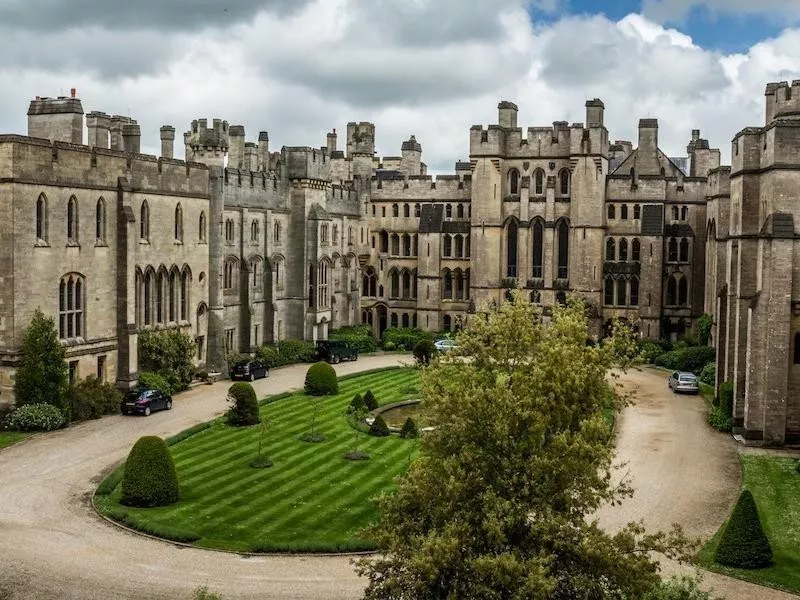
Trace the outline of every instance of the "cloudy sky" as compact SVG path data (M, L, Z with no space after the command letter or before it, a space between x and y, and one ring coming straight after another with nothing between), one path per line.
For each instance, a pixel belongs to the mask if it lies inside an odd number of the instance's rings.
M259 130L269 130L272 149L285 145L323 145L327 130L341 130L352 120L376 122L378 154L397 155L401 141L413 133L423 145L423 157L432 172L450 172L455 160L468 158L469 125L496 123L496 103L503 98L518 103L520 126L549 125L553 120L583 121L586 98L603 98L612 139L634 139L639 117L659 118L661 147L671 155L683 155L692 128L697 128L728 157L731 137L742 127L763 124L763 93L766 82L800 78L800 0L363 0L139 0L130 3L105 0L0 0L0 132L25 133L27 103L35 96L58 96L77 88L85 109L132 116L143 126L143 150L157 154L159 125L170 123L183 132L193 118L218 117L246 127L248 140L255 141Z

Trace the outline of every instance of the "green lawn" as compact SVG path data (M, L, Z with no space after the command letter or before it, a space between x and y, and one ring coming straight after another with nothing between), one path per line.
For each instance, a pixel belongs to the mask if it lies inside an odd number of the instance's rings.
M324 398L318 419L318 430L328 437L323 443L305 443L297 438L310 429L312 407L309 397L301 393L283 395L261 407L261 415L270 421L265 452L274 460L274 467L256 470L247 465L257 454L258 427L232 428L221 421L171 446L181 485L181 500L170 508L132 509L119 505L119 485L107 496L108 483L97 492L96 503L100 511L137 529L172 539L194 542L198 546L240 551L330 551L372 549L374 544L357 536L358 531L377 517L377 510L372 498L392 486L393 478L405 470L415 442L394 436L378 438L362 434L362 448L372 456L369 460L352 462L342 457L352 444L354 431L343 416L353 395L371 389L381 404L418 397L418 372L412 369L392 369L339 379L340 395ZM109 476L119 479L119 471Z
M6 431L0 431L0 449L10 446L28 437L33 434L28 432Z
M744 478L743 486L752 492L756 502L763 527L769 539L773 552L774 564L770 567L758 570L731 569L714 563L713 558L720 539L722 528L701 550L699 556L700 563L708 569L761 584L800 593L800 474L796 472L797 460L789 458L780 458L750 455L742 455Z

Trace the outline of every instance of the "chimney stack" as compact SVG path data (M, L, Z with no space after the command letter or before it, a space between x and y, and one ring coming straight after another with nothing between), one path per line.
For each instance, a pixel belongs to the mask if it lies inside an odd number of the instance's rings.
M130 153L140 153L140 145L141 133L139 125L134 123L124 124L122 128L122 132L124 151Z
M175 128L169 125L165 125L160 128L161 150L161 157L170 159L174 158L174 150Z
M86 115L86 122L88 133L88 146L106 149L109 149L109 138L110 118L106 113L95 111Z
M270 171L269 141L268 131L261 131L258 138L259 159L261 171Z
M245 139L245 128L241 125L231 125L228 129L229 148L228 163L228 168L243 169L244 167ZM216 119L215 124L216 127Z

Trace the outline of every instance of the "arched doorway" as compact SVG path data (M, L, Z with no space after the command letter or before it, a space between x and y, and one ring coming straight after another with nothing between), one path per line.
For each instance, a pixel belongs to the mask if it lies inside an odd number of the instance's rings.
M388 323L387 306L381 304L376 307L377 314L378 318L378 336L382 337L383 333L387 328Z

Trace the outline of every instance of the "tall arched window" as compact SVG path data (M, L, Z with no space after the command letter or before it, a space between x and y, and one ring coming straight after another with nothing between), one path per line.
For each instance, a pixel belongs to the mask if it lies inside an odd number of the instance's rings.
M149 227L149 206L146 200L142 202L140 210L140 239L144 241L148 241L150 228Z
M506 256L507 262L506 277L517 277L518 255L518 226L515 220L511 220L508 225L506 232Z
M680 277L678 284L678 306L686 306L688 303L688 281L686 277Z
M615 283L611 275L607 275L604 279L604 305L609 306L614 306L614 299Z
M259 240L260 234L260 225L258 220L255 219L251 222L250 241L256 244Z
M443 257L452 257L452 237L448 234L444 234L443 239Z
M627 297L626 299L627 291L627 281L623 278L617 279L617 293L616 304L619 306L627 306Z
M665 305L670 306L675 306L685 304L686 292L686 279L681 275L677 273L673 273L667 280ZM682 287L684 303L681 302L681 287Z
M615 242L614 238L608 238L606 242L605 261L616 261L616 255Z
M466 234L468 235L465 235L465 247L464 251L465 253L465 257L468 258L471 256L471 239L470 234Z
M329 265L327 260L321 260L318 265L317 280L317 285L318 289L317 291L318 307L325 308L329 306L328 281L328 267Z
M455 258L464 258L464 250L463 237L460 235L455 235Z
M636 238L634 238L631 245L631 260L634 262L639 262L641 254L641 246L640 241Z
M639 220L641 217L641 207L639 204L635 204L634 207L633 216L634 220Z
M199 218L198 229L198 237L200 242L206 242L207 231L206 216L204 211L201 211Z
M564 196L568 196L570 191L570 173L568 169L562 169L559 174L560 195Z
M667 257L668 262L676 262L678 259L678 246L676 238L670 238L668 241L668 259Z
M282 225L280 221L276 221L274 224L273 240L275 244L281 244L281 235Z
M452 328L452 317L449 315L445 314L443 317L443 329L449 332Z
M260 257L253 257L250 262L250 270L252 274L252 286L254 290L260 290L263 284L262 261Z
M223 276L223 288L227 291L233 290L236 284L237 266L238 268L237 262L235 258L229 258L225 260Z
M84 337L85 314L84 309L85 280L82 275L72 273L61 278L59 285L59 339L72 339Z
M421 213L421 209L420 204L415 204L415 217L420 217Z
M452 299L453 295L453 278L452 273L449 269L445 269L443 273L443 293L442 295L443 299Z
M405 203L403 209L403 216L406 217L410 217L410 208L409 204Z
M620 217L623 221L628 219L628 206L627 204L623 204L622 206L621 204L621 213Z
M400 294L400 277L398 271L393 268L390 273L390 298L395 299L399 298Z
M102 197L98 199L96 206L96 243L101 244L105 243L106 233L106 212L104 199Z
M399 205L397 204L393 204L392 207L392 216L394 217L398 217L399 215Z
M78 206L77 199L73 196L68 200L67 215L67 239L68 243L78 243Z
M463 204L458 204L457 206L457 210L456 215L458 219L463 219L464 217L464 208Z
M379 236L380 238L380 252L388 253L389 249L389 235L385 230L380 232Z
M456 300L464 300L464 281L462 273L460 269L457 269L454 271L455 297Z
M176 207L175 212L175 221L174 228L175 240L179 241L183 241L183 214L180 202Z
M632 276L630 280L630 291L629 304L632 306L638 306L639 302L639 280L637 276Z
M688 207L684 205L681 209L681 220L684 221L688 220Z
M408 234L403 234L402 239L402 255L407 257L412 255L411 242L411 236Z
M680 242L680 246L679 259L682 262L688 262L689 258L689 243L687 238L682 238Z
M611 220L616 218L616 214L615 205L610 203L607 207L607 219Z
M619 244L619 261L628 261L628 243L626 238L621 238Z
M557 227L557 277L560 279L567 279L569 275L569 225L566 219L561 219Z
M534 221L532 229L532 242L533 246L532 251L532 278L543 278L543 253L544 229L542 221L538 219Z
M402 285L401 294L403 299L408 299L412 297L412 277L410 271L404 268L402 275Z
M451 204L447 204L445 208L446 217L447 219L451 219L452 217L452 206Z
M180 319L185 322L188 321L189 307L189 288L191 281L191 273L188 267L185 266L181 275L180 296Z
M541 169L536 169L534 176L534 192L536 196L544 195L544 171Z
M38 241L46 242L48 238L48 218L47 201L45 196L42 193L38 198L36 204L36 236Z
M511 169L508 174L509 192L512 196L513 195L519 194L519 181L520 177L518 169Z
M392 234L391 239L391 254L394 256L400 256L400 238L398 234Z
M673 206L671 211L672 213L672 220L675 221L679 220L679 209L677 206Z

